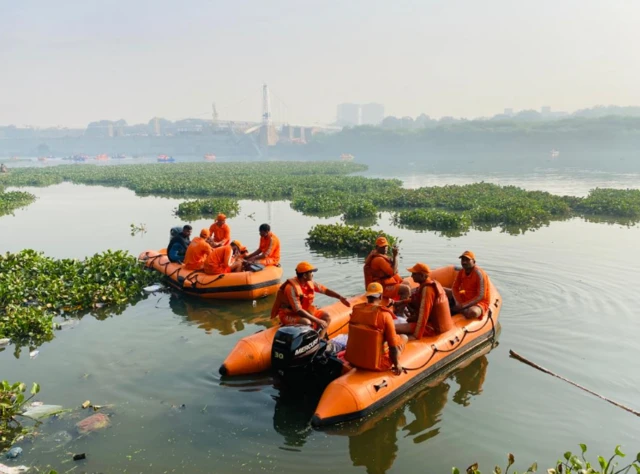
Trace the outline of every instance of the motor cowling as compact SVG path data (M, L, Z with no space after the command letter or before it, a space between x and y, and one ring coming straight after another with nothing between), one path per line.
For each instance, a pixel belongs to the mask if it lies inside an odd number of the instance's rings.
M305 325L282 326L277 332L272 345L271 356L272 367L276 370L281 372L292 369L299 369L304 368L310 365L314 358L319 352L321 347L319 335L312 327Z

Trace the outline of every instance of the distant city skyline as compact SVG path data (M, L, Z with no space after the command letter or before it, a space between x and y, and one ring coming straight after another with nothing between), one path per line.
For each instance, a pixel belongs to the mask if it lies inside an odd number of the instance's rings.
M277 0L268 3L249 0L234 2L194 0L182 4L167 0L112 1L106 4L76 0L27 0L4 3L0 17L0 125L85 127L90 121L123 119L132 124L147 123L154 115L173 120L211 117L211 103L215 101L221 120L260 120L262 82L271 87L274 120L296 124L334 123L337 103L384 103L386 116L417 116L423 112L435 118L446 116L471 118L492 116L506 108L539 110L542 105L569 112L599 104L640 105L640 64L631 45L640 43L640 2L587 0L494 0L488 4L471 0L425 2L370 0L297 2Z

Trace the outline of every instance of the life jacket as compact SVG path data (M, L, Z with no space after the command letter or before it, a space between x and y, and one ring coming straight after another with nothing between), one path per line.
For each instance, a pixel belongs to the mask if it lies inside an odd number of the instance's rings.
M294 309L289 307L289 301L285 290L287 285L291 285L294 287L297 298L299 298L302 309L308 311L313 305L315 296L315 292L313 289L304 291L297 278L292 278L285 281L278 289L274 303L272 307L271 314L272 319L276 318L281 309Z
M351 364L362 369L378 371L388 370L388 348L384 340L384 314L394 315L391 311L383 306L362 303L353 307L353 310L349 324L349 333L345 359Z
M418 314L418 322L413 336L418 339L422 337L426 323L430 323L439 335L454 328L454 326L446 293L441 284L434 280L429 279L425 283L425 287L428 286L432 287L435 293L435 300L431 309L430 314L426 315ZM419 298L421 303L423 287L419 289ZM422 304L418 309L419 312L423 311ZM426 322L421 321L423 317L428 318Z
M372 268L372 264L375 258L382 258L389 261L389 257L385 255L379 254L374 251L367 256L364 264L363 271L364 272L365 288L372 282L379 282L384 286L391 285L402 282L402 278L397 275L393 275L389 276L380 270L375 270Z

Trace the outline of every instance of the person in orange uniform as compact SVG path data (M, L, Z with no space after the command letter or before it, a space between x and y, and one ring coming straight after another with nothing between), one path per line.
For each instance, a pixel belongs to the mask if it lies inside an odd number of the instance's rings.
M278 265L280 261L280 242L278 237L272 233L269 224L264 223L260 225L259 230L260 237L259 248L246 257L246 261L261 264L265 266L274 265Z
M321 328L320 337L324 337L330 322L330 315L314 306L315 293L320 293L340 300L345 306L350 307L349 301L344 297L313 280L313 275L318 269L308 262L302 261L296 267L296 277L289 279L280 286L271 313L272 318L278 317L282 325L290 325L299 324L310 325L317 329Z
M440 283L430 278L430 267L423 263L416 263L413 267L406 269L411 273L412 279L420 285L407 302L409 312L408 323L396 324L396 332L400 334L407 334L417 339L443 333L454 328L446 292Z
M209 229L211 236L209 240L210 245L214 248L229 245L230 241L231 233L230 228L226 222L226 214L220 213L217 217L215 222L211 225Z
M365 260L364 268L365 284L367 286L372 282L379 282L384 288L383 296L395 300L401 299L402 300L409 298L411 289L408 285L402 283L402 279L397 271L398 263L398 248L394 246L392 250L392 259L387 254L389 245L388 240L383 235L377 238L375 243L376 247Z
M213 250L207 241L210 235L209 230L205 228L201 230L199 237L195 237L188 246L185 255L183 263L186 270L202 270L204 263L211 252Z
M458 272L451 289L446 289L447 295L453 297L454 305L451 309L452 314L461 313L468 319L476 318L481 319L490 306L490 281L488 275L479 267L476 264L475 254L471 251L467 250L460 256L462 269Z
M394 374L399 375L402 370L399 360L399 356L405 346L408 339L406 335L398 335L394 326L394 316L391 310L381 305L383 290L382 284L373 282L368 285L366 293L367 302L359 304L354 306L349 325L349 332L345 358L350 364L362 369L380 371L392 370Z
M238 256L245 248L239 241L235 240L231 242L231 244L216 248L212 250L204 264L204 271L208 274L218 274L231 273L243 271L243 261Z

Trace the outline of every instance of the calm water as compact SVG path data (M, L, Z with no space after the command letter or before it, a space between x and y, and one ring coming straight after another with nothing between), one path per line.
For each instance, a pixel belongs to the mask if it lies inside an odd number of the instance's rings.
M415 472L418 465L423 472L447 473L454 464L463 468L477 460L485 472L514 452L519 470L536 460L545 466L582 442L589 444L589 453L608 455L617 443L630 454L640 450L640 427L635 416L507 357L510 348L564 376L624 404L640 409L640 370L634 361L640 346L636 296L640 281L636 263L640 229L574 220L558 222L521 236L477 231L452 239L392 227L385 213L376 226L402 238L401 268L422 260L435 267L455 262L462 249L473 249L504 298L499 346L471 361L445 379L437 380L361 423L330 431L314 431L307 425L313 409L307 401L284 399L267 375L221 381L216 369L237 340L269 324L270 301L225 303L190 300L159 293L104 319L88 316L56 333L56 339L40 347L39 357L30 359L26 348L17 359L11 346L0 352L1 378L42 384L39 400L72 408L89 399L95 404L110 405L112 427L57 448L54 433L72 428L84 412L45 423L35 443L23 443L22 465L50 466L64 472L77 466L76 472L329 472ZM0 219L1 251L36 248L53 257L82 257L111 248L133 252L166 246L169 227L182 223L171 214L179 200L136 196L129 190L64 184L30 191L40 197L32 206ZM327 258L310 252L303 241L311 225L338 221L305 217L291 210L286 202L265 203L242 201L240 216L229 220L233 234L252 250L258 245L257 225L268 221L282 240L284 273L289 276L298 260L308 259L318 266L317 280L348 295L361 292L362 258ZM545 170L523 177L500 175L472 176L430 175L411 170L401 177L408 186L486 181L583 196L595 186L639 187L639 175L577 174ZM131 237L129 225L145 223L148 233ZM69 453L86 452L88 460L74 463ZM210 224L209 219L192 223L197 230Z

